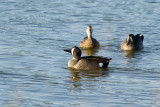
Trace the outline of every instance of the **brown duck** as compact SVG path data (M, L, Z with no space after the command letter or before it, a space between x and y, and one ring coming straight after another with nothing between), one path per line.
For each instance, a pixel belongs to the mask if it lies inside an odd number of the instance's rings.
M99 47L99 43L96 39L92 37L92 33L93 31L91 26L88 26L86 29L87 37L86 37L81 41L80 46L82 49L88 49L95 48Z
M95 70L101 68L107 68L109 63L112 58L108 58L99 56L87 56L81 57L81 50L77 47L76 46L74 47L69 50L65 50L63 51L69 52L71 53L73 57L72 59L68 61L68 67L71 68L79 70ZM102 63L102 66L100 67L99 63Z
M135 35L131 34L129 34L128 38L122 43L120 48L122 49L120 50L138 50L143 49L143 44L144 36L139 34Z

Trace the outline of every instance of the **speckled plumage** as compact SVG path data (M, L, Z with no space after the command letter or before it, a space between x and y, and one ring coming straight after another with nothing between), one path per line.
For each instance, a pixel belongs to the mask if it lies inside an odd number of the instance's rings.
M86 30L87 36L88 37L86 37L81 41L80 46L81 48L86 49L99 47L99 43L96 39L92 37L92 27L90 26L88 26Z

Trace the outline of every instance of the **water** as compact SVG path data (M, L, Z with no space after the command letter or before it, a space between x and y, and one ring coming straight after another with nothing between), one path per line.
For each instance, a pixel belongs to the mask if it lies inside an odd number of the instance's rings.
M69 0L61 0L57 1L51 0L1 0L0 3L0 79L0 106L3 107L48 107L57 106L92 107L134 107L147 107L149 106L156 107L160 106L159 99L160 101L160 60L159 51L160 47L159 43L160 39L159 34L160 27L159 24L160 18L159 9L160 2L157 0L125 0L121 1L115 0ZM80 42L86 35L85 30L88 25L93 25L93 36L100 42L101 46L99 49L94 51L93 55L105 56L113 58L107 70L94 72L80 72L67 69L67 62L72 56L62 50L68 49L74 46L79 46ZM120 45L130 33L136 34L139 33L144 35L144 49L134 53L127 53L120 50ZM83 51L83 55L87 55L87 52Z

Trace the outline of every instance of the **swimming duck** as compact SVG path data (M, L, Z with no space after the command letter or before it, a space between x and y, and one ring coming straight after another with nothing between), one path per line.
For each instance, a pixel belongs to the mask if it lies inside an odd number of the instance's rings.
M94 48L99 47L99 43L96 39L92 37L92 33L93 31L91 26L89 26L86 28L86 32L88 37L86 37L81 41L80 46L81 48L86 49Z
M74 46L76 47L73 47L69 50L63 50L70 53L71 53L73 57L72 59L68 61L68 67L71 68L79 70L94 70L100 68L107 68L109 63L112 58L108 58L99 56L87 56L81 57L81 51L78 47ZM100 63L104 64L100 67L99 63Z
M135 35L131 34L129 34L128 38L123 42L120 48L122 49L120 50L139 50L143 48L143 44L144 36L139 34Z

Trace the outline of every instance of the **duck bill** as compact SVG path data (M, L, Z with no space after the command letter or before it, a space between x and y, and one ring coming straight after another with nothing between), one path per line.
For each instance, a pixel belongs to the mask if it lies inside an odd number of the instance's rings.
M71 53L71 50L65 50L63 51Z
M133 40L132 36L133 38L132 34L130 34L127 39L127 45L131 44L132 42L133 44Z
M128 46L130 43L130 41L128 41L127 44Z
M131 39L127 41L127 45L129 45L133 43L133 40Z

